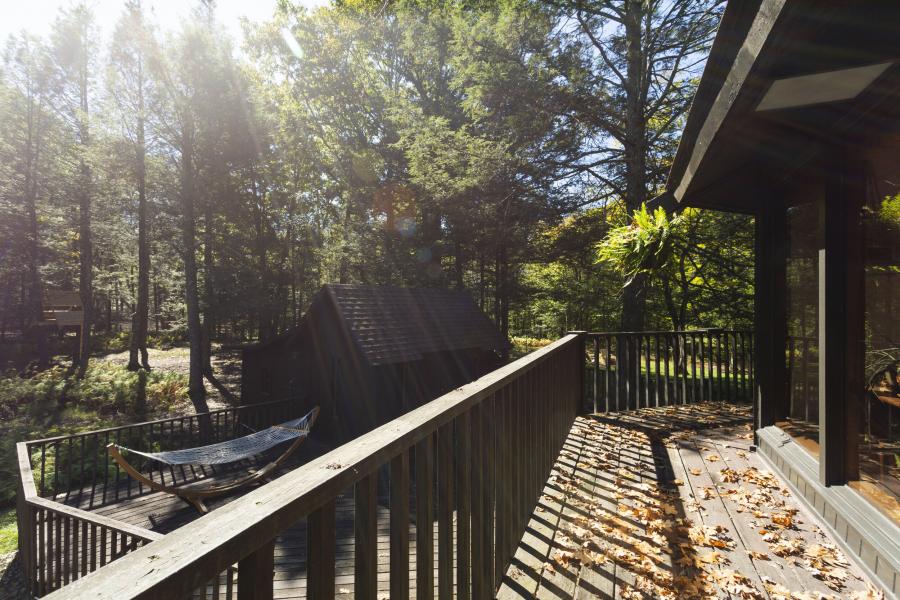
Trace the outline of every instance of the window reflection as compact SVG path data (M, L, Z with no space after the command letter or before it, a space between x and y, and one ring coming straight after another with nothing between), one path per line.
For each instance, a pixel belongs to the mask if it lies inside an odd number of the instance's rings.
M884 145L873 153L872 168L873 173L864 216L865 242L865 369L866 387L863 404L863 426L859 448L861 482L867 492L896 518L900 518L897 500L900 496L900 377L900 321L896 318L900 307L900 144Z
M801 199L795 199L792 206L787 209L787 232L788 242L786 271L787 313L787 365L789 400L788 420L780 425L808 450L817 455L819 414L818 391L818 252L821 247L820 204L814 193Z

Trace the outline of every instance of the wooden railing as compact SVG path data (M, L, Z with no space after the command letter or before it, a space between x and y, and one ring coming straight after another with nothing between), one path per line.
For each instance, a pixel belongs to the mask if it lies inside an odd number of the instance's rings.
M275 538L300 520L307 518L307 597L316 600L335 596L335 500L348 489L354 490L354 598L375 600L378 562L376 506L378 469L387 469L390 481L390 599L409 599L410 569L409 538L411 493L415 492L417 598L430 598L436 582L439 598L481 599L491 597L498 588L579 407L584 386L584 336L570 335L437 399L305 465L142 548L50 595L49 598L187 598L238 563L237 594L241 600L272 598ZM433 521L437 519L437 554Z
M711 401L748 402L752 400L754 370L753 353L754 337L752 331L705 329L707 330L589 333L592 372L588 395L593 402L593 411L600 412L630 410L639 408Z
M20 558L29 591L33 596L42 596L88 574L152 541L163 538L161 534L72 507L38 496L31 470L31 462L26 442L17 445L19 465L19 474L17 496L17 511Z
M150 491L128 478L106 452L107 443L118 443L140 449L169 449L195 445L203 440L219 441L286 420L296 415L298 407L288 400L223 409L197 415L184 416L70 435L17 443L19 473L17 496L17 512L20 554L28 588L33 596L42 596L84 576L162 536L155 532L84 510ZM170 481L188 481L211 475L209 469L165 470L137 461L152 478ZM207 435L201 435L201 422L204 418L208 424ZM225 580L231 581L233 573L225 572Z

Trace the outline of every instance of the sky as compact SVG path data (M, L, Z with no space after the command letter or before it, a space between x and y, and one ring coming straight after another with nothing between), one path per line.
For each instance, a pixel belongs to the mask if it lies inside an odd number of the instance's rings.
M10 34L17 33L23 29L40 36L47 35L60 8L73 5L78 0L0 0L0 47ZM245 17L254 23L266 20L273 14L277 0L217 0L217 16L222 25L231 32L236 40L241 40L240 18ZM145 8L160 31L177 29L181 21L187 17L195 3L193 0L142 0ZM124 5L124 0L86 0L89 7L93 8L101 34L105 37L110 35ZM297 3L311 8L325 4L328 0L293 0Z

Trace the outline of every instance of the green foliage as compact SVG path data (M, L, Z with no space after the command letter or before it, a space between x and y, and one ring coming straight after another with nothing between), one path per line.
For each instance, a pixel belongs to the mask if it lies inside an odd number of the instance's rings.
M16 511L14 510L0 511L0 555L16 551L18 545Z
M746 328L752 327L753 271L753 228L751 219L746 216L687 208L673 217L660 208L650 211L643 205L629 219L627 224L612 227L602 242L596 245L598 267L605 266L625 276L627 286L638 274L648 275L650 286L647 309L648 327L661 329L712 326Z
M900 229L900 194L891 197L887 197L882 201L878 215L880 221L889 226L895 229Z
M547 345L554 341L546 338L537 338L525 336L514 336L511 338L512 348L510 352L510 357L514 359L518 358Z
M129 371L123 366L104 361L93 361L84 378L80 380L70 377L67 369L57 366L38 373L31 377L24 377L11 373L0 379L0 406L4 411L25 411L31 419L43 421L53 416L58 416L57 407L64 404L70 405L69 411L112 415L126 413L135 406L138 386L138 373ZM156 407L162 412L168 411L171 406L183 400L187 385L182 374L162 371L151 371L147 379L146 389L148 404ZM78 414L72 414L72 421L81 420Z
M598 246L598 259L610 264L627 277L625 285L630 285L638 274L653 272L671 258L674 239L679 233L684 219L680 216L670 217L663 208L657 207L651 214L645 203L631 215L631 223L611 229L607 236Z
M673 258L673 238L685 244L729 242L711 216L665 217L648 210L626 218L626 207L662 185L720 8L714 0L689 0L644 4L638 41L609 15L624 9L621 0L610 1L611 14L594 5L553 2L338 1L309 11L302 3L283 0L267 22L247 24L240 54L208 2L176 30L160 31L136 3L127 3L112 36L91 47L90 144L80 144L79 113L71 110L73 78L58 82L63 35L48 39L18 36L9 43L0 77L0 252L0 327L26 332L35 318L42 289L74 289L79 280L78 221L74 203L83 187L76 166L83 157L91 167L96 353L125 351L128 335L119 332L136 309L139 148L146 149L146 186L151 256L150 345L166 347L181 339L186 321L185 223L194 226L200 311L212 340L244 340L274 335L296 324L314 293L327 281L466 288L504 332L551 337L569 328L615 329L620 313L622 281L651 270L659 285L648 291L648 325L691 320L707 325L734 321L735 306L745 301L743 278L692 250L684 265ZM129 385L104 381L112 406L130 402ZM639 122L629 121L629 94L644 89ZM626 47L644 52L640 67L626 69ZM610 234L599 264L596 246ZM736 266L745 268L742 251L735 250ZM90 20L90 10L78 9L78 18Z
M123 422L130 422L150 416L170 414L176 406L184 404L187 394L187 378L180 373L153 371L145 375L146 415L140 415L137 405L140 374L128 371L124 366L104 361L93 361L82 381L69 376L66 369L55 367L26 378L11 372L0 378L0 507L10 503L14 499L16 475L15 443L23 440L60 435L100 428ZM52 472L57 460L65 464L64 449L59 457L55 456L47 468Z

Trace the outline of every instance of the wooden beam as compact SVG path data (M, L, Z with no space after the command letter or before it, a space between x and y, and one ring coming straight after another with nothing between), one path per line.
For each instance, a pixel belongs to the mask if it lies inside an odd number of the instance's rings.
M354 597L363 600L376 600L377 592L377 558L378 554L377 543L377 470L357 482L355 486L355 507L354 524L355 532L354 577Z
M391 460L390 469L390 598L398 600L409 600L409 530L410 516L409 512L410 474L409 452L405 451Z
M441 428L438 432L438 454L437 469L439 538L438 543L438 594L440 600L451 600L453 596L453 587L454 575L453 571L454 539L453 511L455 502L454 493L454 470L453 457L454 451L453 424L449 423Z
M310 600L332 600L335 595L335 503L332 499L309 515L307 526L307 595Z
M822 209L824 227L823 246L818 255L819 283L818 289L819 319L819 472L821 484L838 486L858 477L858 454L859 410L864 383L864 278L862 209L865 191L865 170L859 162L852 159L852 152L845 150L837 153L825 171L828 175Z
M766 190L767 201L761 204L756 216L755 251L755 281L754 314L756 337L754 349L757 376L754 394L755 425L757 429L772 425L779 419L786 416L788 403L786 381L785 351L787 334L786 305L786 210L779 194L773 190Z
M243 599L262 600L272 600L273 596L274 570L274 540L271 540L240 561L238 567L239 576L238 581L238 597ZM218 577L212 585L218 586Z
M431 600L434 595L434 479L434 436L430 435L416 445L415 453L416 509L416 597L426 600Z
M667 189L672 192L677 201L681 202L688 193L694 176L698 170L714 140L741 91L781 14L786 0L762 0L760 6L741 48L737 53L731 69L725 78L693 142L686 140L680 146L675 160L685 165L681 173L667 183Z
M470 438L471 428L470 413L465 413L456 420L457 455L456 468L458 483L456 487L457 505L457 530L456 549L457 571L457 599L462 600L470 600L471 596L471 513L472 499L471 494L472 458Z

